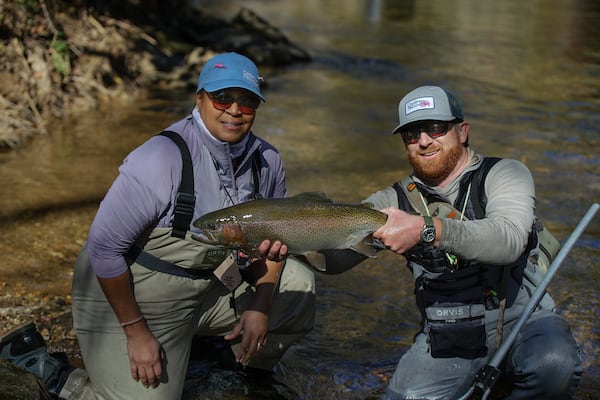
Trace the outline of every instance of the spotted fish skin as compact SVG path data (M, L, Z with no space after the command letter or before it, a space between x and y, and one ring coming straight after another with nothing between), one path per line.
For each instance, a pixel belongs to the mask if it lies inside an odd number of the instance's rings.
M351 249L372 257L375 251L369 246L363 246L364 240L386 222L387 215L364 205L355 205L332 202L321 193L310 192L287 198L255 200L215 211L207 214L194 221L193 225L200 231L192 235L193 238L205 243L250 251L256 248L264 239L278 240L287 245L289 254L303 254L325 249Z

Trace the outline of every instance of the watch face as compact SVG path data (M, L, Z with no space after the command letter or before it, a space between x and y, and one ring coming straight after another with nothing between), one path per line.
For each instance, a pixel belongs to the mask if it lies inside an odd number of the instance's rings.
M421 235L422 241L426 243L430 243L434 241L435 237L435 228L433 227L425 227L422 232Z

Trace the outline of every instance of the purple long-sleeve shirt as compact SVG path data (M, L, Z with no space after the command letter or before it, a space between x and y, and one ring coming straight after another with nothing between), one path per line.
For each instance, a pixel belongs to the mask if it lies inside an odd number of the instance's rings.
M130 153L119 168L119 173L100 205L89 232L87 248L91 263L96 274L103 278L116 277L128 269L124 255L137 240L149 234L154 227L171 227L175 199L181 179L182 161L180 150L170 139L162 136L154 136ZM252 165L255 152L260 152L261 164L259 178L259 192L263 198L278 198L286 196L285 175L280 155L272 145L250 132L241 162L234 172L230 144L218 141L212 137L196 113L196 117L191 115L166 128L180 134L188 145L193 163L196 202L192 221L208 212L249 200L254 193L254 183Z

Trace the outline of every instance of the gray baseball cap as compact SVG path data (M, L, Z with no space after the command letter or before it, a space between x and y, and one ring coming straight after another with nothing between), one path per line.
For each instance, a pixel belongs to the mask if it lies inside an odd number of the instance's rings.
M442 88L437 86L422 86L413 90L403 97L398 105L399 124L391 133L396 134L405 126L412 123L425 120L434 120L443 121L464 120L462 110L459 102L453 94Z

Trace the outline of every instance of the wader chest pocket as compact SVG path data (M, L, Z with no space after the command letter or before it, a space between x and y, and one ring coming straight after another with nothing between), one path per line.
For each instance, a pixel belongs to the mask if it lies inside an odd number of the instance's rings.
M469 359L485 356L487 353L484 317L485 308L483 304L462 304L458 305L442 304L437 304L426 308L427 322L432 357L439 358L459 357Z

